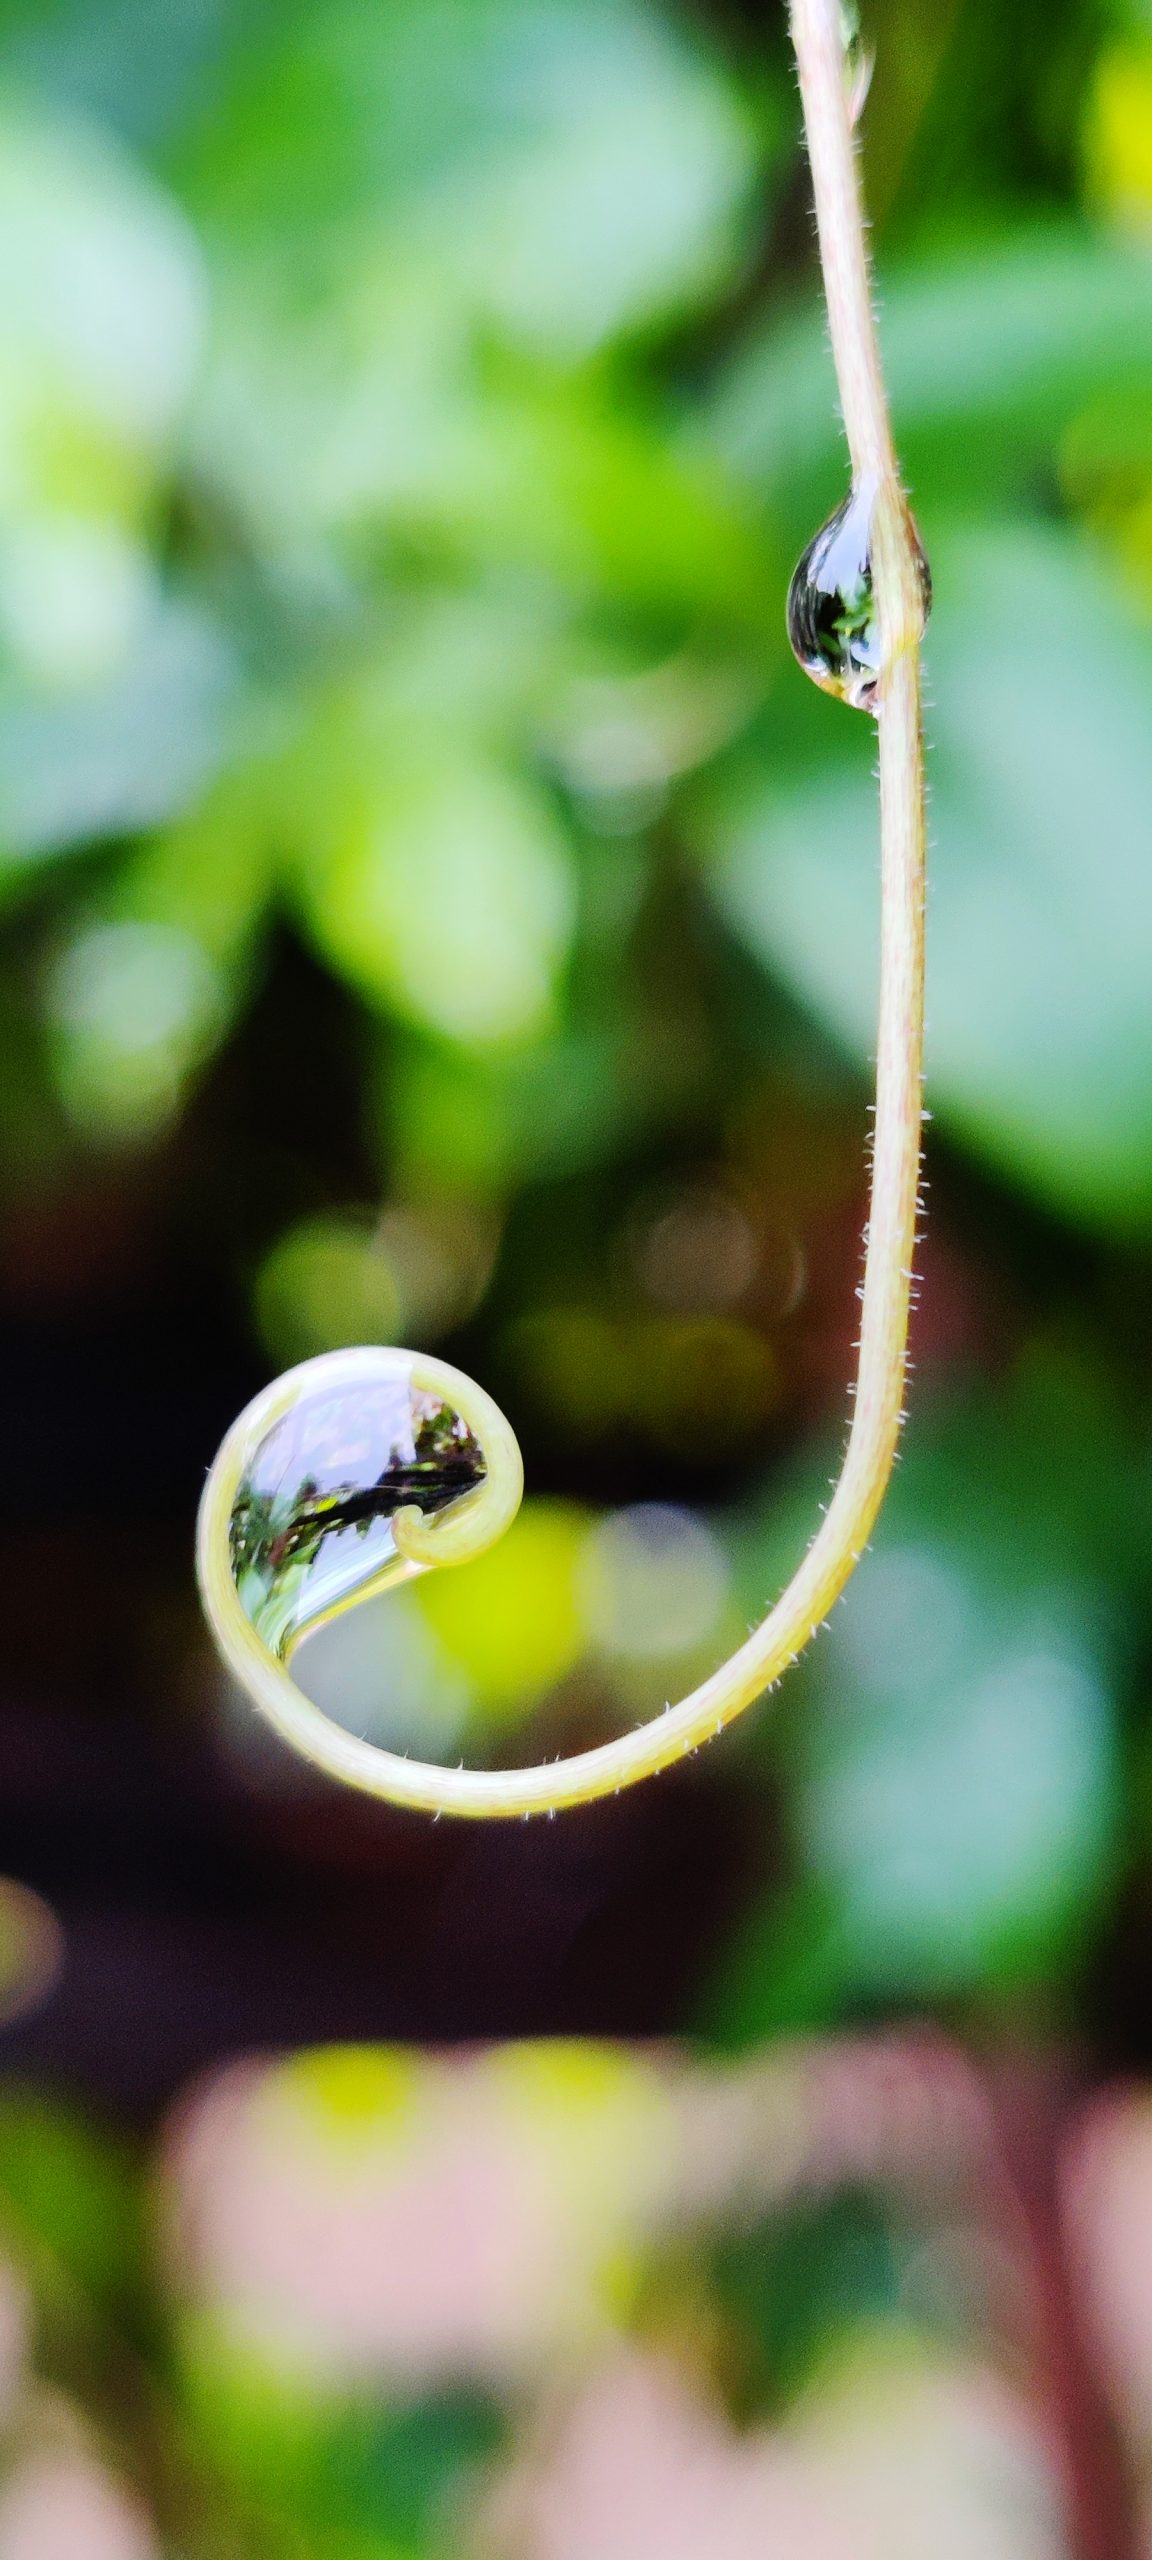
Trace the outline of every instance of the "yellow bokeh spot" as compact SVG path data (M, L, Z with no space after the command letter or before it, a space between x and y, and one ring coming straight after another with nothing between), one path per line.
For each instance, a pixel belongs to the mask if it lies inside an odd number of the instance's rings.
M1085 149L1089 188L1095 198L1115 211L1143 222L1152 222L1152 42L1128 41L1105 50L1097 67L1086 116Z
M578 1594L578 1570L590 1517L575 1505L539 1500L528 1504L499 1543L474 1562L429 1576L415 1586L419 1604L438 1642L467 1676L477 1714L497 1722L517 1715L565 1677L584 1651L585 1629Z
M594 2042L560 2040L510 2045L494 2049L486 2064L489 2083L519 2128L530 2133L553 2177L563 2176L573 2192L594 2192L602 2209L623 2204L636 2188L645 2192L663 2171L674 2147L675 2117L665 2078L642 2057Z
M288 2099L294 2111L302 2114L320 2136L339 2141L394 2139L410 2127L422 2088L418 2061L392 2049L368 2045L337 2045L304 2050L277 2066L270 2078L274 2094Z

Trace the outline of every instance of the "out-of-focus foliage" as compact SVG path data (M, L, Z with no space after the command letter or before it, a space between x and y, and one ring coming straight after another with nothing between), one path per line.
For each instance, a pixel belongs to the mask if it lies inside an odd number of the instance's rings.
M1081 1938L1116 1862L1123 1816L1117 1740L1120 1708L1131 1673L1132 1608L1146 1569L1149 1481L1145 1454L1098 1384L1048 1346L1010 1383L923 1414L848 1603L796 1677L783 1708L791 1801L804 1874L793 1900L765 1907L724 1965L716 2018L740 2039L789 2014L837 2007L847 1992L932 1998L966 1987L1036 1984ZM742 1581L751 1595L782 1532L765 1520L743 1538ZM796 1509L818 1498L809 1478Z
M0 215L11 275L0 344L0 824L10 912L34 899L45 1102L92 1145L154 1144L173 1124L263 980L272 923L286 917L344 989L381 1061L380 1185L509 1199L521 1182L611 1160L714 1109L745 1063L746 1009L718 978L690 1028L637 964L673 850L748 949L863 1065L871 1038L873 885L865 740L803 696L785 655L778 600L789 558L843 472L814 279L776 246L775 209L798 176L781 65L635 0L329 5L268 15L238 4L167 28L141 93L130 15L17 12ZM1138 134L1144 40L1136 30L1098 47L1080 127L1066 115L1064 204L990 192L986 224L965 237L907 199L879 244L885 344L902 449L937 569L932 653L936 870L930 1099L961 1146L1087 1225L1146 1230L1152 1193L1147 984L1152 938L1141 860L1149 643L1142 563L1152 339ZM886 67L879 25L878 186L938 109L931 52ZM611 1341L565 1350L525 1332L517 1365L574 1406L570 1369L611 1368ZM315 1264L280 1253L263 1300L315 1291ZM311 1343L326 1330L314 1304L294 1328ZM752 1412L772 1402L744 1362Z
M0 2526L21 2556L65 2547L46 2538L61 2514L102 2560L235 2551L269 2560L435 2560L463 2549L543 2560L699 2560L788 2560L799 2545L820 2560L890 2560L926 2547L1005 2560L1057 2560L1068 2549L1066 2488L1028 2352L1032 2267L976 2074L944 2045L890 2038L885 2046L785 2044L733 2074L583 2044L434 2059L381 2048L335 2048L217 2074L176 2112L148 2169L149 2231L126 2244L119 2215L112 2223L136 2284L113 2336L99 2259L73 2249L43 2188L31 2195L0 2124L0 2206L4 2219L0 2378L11 2461L0 2491ZM1138 2422L1148 2403L1142 2355L1126 2358L1131 2317L1112 2257L1112 2191L1126 2182L1142 2243L1149 2227L1145 2126L1134 2120L1081 2124L1070 2156L1088 2278ZM50 2147L72 2150L78 2194L117 2196L130 2164L65 2120ZM82 2421L76 2394L120 2392L119 2442ZM151 2482L155 2529L121 2482L160 2442L165 2455Z

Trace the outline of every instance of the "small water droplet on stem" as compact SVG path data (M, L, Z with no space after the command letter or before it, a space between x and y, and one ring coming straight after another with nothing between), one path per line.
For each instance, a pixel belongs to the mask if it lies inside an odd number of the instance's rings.
M869 710L875 707L881 669L879 624L875 606L871 561L871 530L876 485L856 485L807 546L794 573L788 594L787 623L789 640L799 664L815 683L852 706ZM926 623L932 600L931 574L913 525L912 530L923 608Z

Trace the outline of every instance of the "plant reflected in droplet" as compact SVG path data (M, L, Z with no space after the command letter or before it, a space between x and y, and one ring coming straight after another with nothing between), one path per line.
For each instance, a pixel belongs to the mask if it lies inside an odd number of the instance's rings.
M788 595L787 624L790 643L800 666L819 686L856 708L875 709L881 666L881 643L874 596L871 553L875 484L858 483L809 543L794 572ZM915 530L911 527L925 625L932 602L931 574Z
M396 1512L415 1503L424 1515L438 1513L477 1487L486 1473L482 1452L465 1421L447 1402L413 1385L408 1363L382 1357L377 1377L346 1382L327 1372L273 1426L250 1455L234 1495L229 1524L231 1565L242 1606L267 1646L284 1660L304 1632L405 1571L392 1528Z

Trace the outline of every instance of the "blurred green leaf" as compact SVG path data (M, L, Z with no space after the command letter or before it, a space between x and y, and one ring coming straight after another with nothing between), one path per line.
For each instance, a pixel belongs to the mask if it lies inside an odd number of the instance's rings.
M457 1042L480 1045L523 1040L547 1024L574 919L574 884L566 841L541 790L456 740L433 736L404 745L398 738L385 745L379 774L300 871L300 899L311 933L334 966L368 997Z
M29 863L79 844L150 828L183 811L212 779L224 752L225 726L234 701L235 667L220 629L197 609L174 600L148 617L127 662L106 684L55 689L0 685L0 895L20 885Z
M345 560L374 568L382 531L449 579L471 569L495 580L492 612L504 611L512 580L538 579L537 610L556 621L556 597L603 608L621 602L668 620L674 646L703 611L758 629L763 620L769 546L716 457L672 433L666 413L618 383L480 359L465 337L444 322L445 288L438 271L398 262L378 287L330 304L304 326L267 321L242 308L225 321L217 360L197 412L194 447L200 471L241 512L260 546L282 551L318 535L338 541Z
M958 246L880 276L880 329L900 453L914 491L926 507L938 492L954 505L959 491L996 514L1026 487L1083 401L1152 388L1152 254L1138 244L1053 221L1040 230ZM775 489L792 482L835 488L845 469L830 351L815 290L808 305L771 325L736 358L715 395L710 424L720 451L741 476Z
M141 2190L136 2167L126 2144L86 2122L81 2113L11 2081L0 2093L0 2224L6 2220L17 2255L26 2258L30 2279L44 2301L70 2321L77 2287L90 2312L95 2307L116 2324L146 2288L149 2255Z
M739 237L736 220L752 174L752 135L733 88L655 12L600 2L577 10L509 9L499 80L525 129L519 147L501 151L483 190L467 177L468 206L447 194L439 213L478 302L512 338L569 357L582 355L631 327L650 325L693 301L730 268Z
M267 817L258 791L224 784L198 811L126 859L102 900L76 912L50 952L43 990L50 1055L58 1087L73 1123L100 1138L138 1143L156 1137L178 1110L189 1083L224 1037L247 983L272 881Z
M184 2415L206 2476L228 2489L257 2533L260 2553L331 2555L331 2560L455 2560L464 2502L479 2472L499 2449L504 2425L495 2404L481 2393L462 2390L419 2397L404 2407L364 2396L337 2400L295 2390L213 2340L202 2355L192 2352L183 2372Z
M380 1066L380 1099L385 1138L403 1179L415 1187L433 1182L484 1198L533 1182L552 1180L608 1162L626 1146L641 1144L676 1120L699 1077L699 1061L668 1039L659 1023L618 1017L607 1022L565 1023L529 1048L484 1053L406 1042L391 1050Z
M140 149L155 145L182 127L191 106L218 73L237 23L257 24L262 0L167 0L161 42L150 0L3 0L5 51L13 80L33 91L59 97Z
M457 405L454 439L434 480L429 474L402 498L396 513L440 530L467 552L544 570L581 599L626 600L635 606L677 617L675 637L682 617L718 611L758 629L763 618L768 545L711 459L670 434L666 419L617 393L610 402L584 384L524 382Z
M857 1640L837 1629L829 1684L798 1771L796 1818L806 1858L832 1897L841 1963L851 1986L914 1996L968 1987L1000 1969L1025 1976L1060 1942L1101 1880L1119 1812L1113 1698L1077 1594L1025 1592L993 1611L977 1562L946 1551L921 1530L902 1552L890 1549L866 1566L855 1616ZM899 1631L890 1645L877 1642L872 1610Z
M881 2196L862 2186L802 2199L747 2228L738 2224L722 2233L709 2251L709 2274L732 2332L730 2350L739 2415L745 2420L768 2413L778 2417L810 2380L819 2361L854 2328L874 2328L882 2322L905 2319L904 2286L916 2236L899 2231Z
M232 87L185 156L184 177L194 201L232 254L290 240L295 256L282 269L287 282L341 272L351 223L388 224L399 248L417 241L471 306L525 341L568 357L681 308L718 280L735 256L757 151L751 120L707 53L667 21L624 0L597 0L582 9L523 0L401 0L383 12L360 0L318 9L287 7L259 47L234 46Z
M1099 1906L1118 1846L1120 1791L1116 1715L1131 1656L1123 1599L1143 1570L1150 1492L1138 1442L1091 1378L1050 1350L997 1392L983 1388L934 1412L921 1404L872 1545L820 1641L789 1685L781 1737L769 1725L759 1746L782 1754L801 1869L794 1927L788 1894L756 1907L715 1991L714 2022L741 2042L785 2016L828 2015L846 1996L937 1997L994 1982L1032 1981L1064 1966ZM766 1573L783 1577L811 1521L818 1485L809 1479L800 1502L740 1538L746 1596L763 1608Z
M60 1091L76 1123L97 1133L135 1139L152 1137L174 1111L186 1073L212 1047L225 1012L224 988L203 946L178 927L135 919L83 923L54 956L46 986L46 1010Z
M928 1097L942 1124L1032 1193L1091 1223L1146 1227L1152 1211L1152 878L1146 857L1147 811L1152 802L1152 630L1080 543L1053 530L1012 525L996 535L955 534L938 551L938 614L930 643L931 816ZM875 798L864 755L830 739L827 760L815 769L749 768L714 815L715 892L739 933L863 1060L873 1052L878 917Z
M204 276L197 243L185 221L156 185L103 135L71 118L51 119L9 99L0 101L0 258L6 282L0 317L0 511L10 511L14 498L91 510L94 501L138 499L159 454L166 449L191 388L205 325Z

